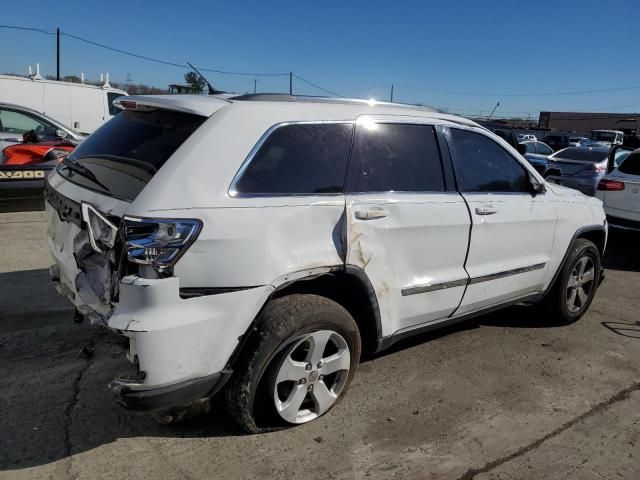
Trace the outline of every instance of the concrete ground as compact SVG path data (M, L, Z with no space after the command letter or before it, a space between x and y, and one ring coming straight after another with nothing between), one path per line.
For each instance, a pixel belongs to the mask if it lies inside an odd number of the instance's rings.
M573 326L551 327L524 308L514 308L453 328L404 342L385 354L361 364L346 398L329 414L305 426L263 435L245 435L219 411L181 424L163 426L146 417L130 415L113 402L106 385L123 364L118 339L86 324L74 325L70 307L50 287L46 268L49 264L42 213L0 213L0 479L60 479L93 478L144 479L171 478L310 478L581 479L640 479L640 259L637 236L613 234L605 261L609 273L587 315ZM95 351L88 359L82 348Z

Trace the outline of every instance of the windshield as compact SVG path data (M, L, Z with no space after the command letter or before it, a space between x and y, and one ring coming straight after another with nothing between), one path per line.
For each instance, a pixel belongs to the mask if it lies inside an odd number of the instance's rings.
M109 121L90 136L68 156L71 161L76 161L90 171L90 175L82 175L67 165L61 164L58 170L64 177L77 184L125 200L133 200L161 167L207 118L202 116L166 110L140 111L126 110Z
M594 131L592 131L590 136L590 140L597 141L609 142L613 142L616 138L616 134L612 132Z
M608 151L601 149L595 149L579 147L570 147L556 152L552 157L556 160L575 160L593 163L598 163L607 160L608 156Z

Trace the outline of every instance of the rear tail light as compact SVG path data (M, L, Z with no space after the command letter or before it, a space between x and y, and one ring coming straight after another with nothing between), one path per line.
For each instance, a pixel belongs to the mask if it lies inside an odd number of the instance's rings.
M600 172L605 172L606 170L606 165L596 164L590 164L587 168L587 170L591 171Z
M614 180L604 179L599 182L597 189L601 191L620 191L625 189L625 183L620 181Z
M202 221L191 219L161 219L124 217L124 239L128 260L137 264L150 265L158 269L172 266L195 240L202 227Z

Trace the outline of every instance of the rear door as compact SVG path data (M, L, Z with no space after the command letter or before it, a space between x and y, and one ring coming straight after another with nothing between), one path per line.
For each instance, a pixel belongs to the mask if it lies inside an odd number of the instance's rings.
M472 225L468 256L465 264L470 280L462 302L456 314L463 314L524 296L542 289L555 234L556 214L555 207L544 192L533 196L528 172L512 153L487 134L477 130L450 128L448 137L452 148L453 163L459 190L468 204L472 219Z
M357 121L349 172L346 204L347 226L347 264L363 269L373 285L380 309L383 336L449 316L459 305L468 278L463 266L467 250L470 221L468 210L461 196L455 191L451 174L447 182L441 154L442 140L435 125L416 123L415 119L399 117L362 117Z

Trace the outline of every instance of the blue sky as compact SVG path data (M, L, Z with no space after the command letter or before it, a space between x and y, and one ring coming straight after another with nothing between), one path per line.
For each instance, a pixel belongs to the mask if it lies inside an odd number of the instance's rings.
M638 59L640 4L639 0L597 1L539 1L533 2L460 0L453 2L403 1L243 2L110 1L106 2L31 0L27 4L11 1L3 5L0 23L63 31L120 49L179 63L190 61L196 65L231 71L254 72L292 72L341 95L388 100L390 85L395 83L395 100L417 102L469 114L487 113L499 101L498 115L536 116L539 110L640 111L640 88L577 95L513 96L519 94L569 92L625 87L640 87L640 66ZM66 38L62 38L62 73L98 78L100 72L110 72L111 78L124 81L129 73L133 81L162 86L182 81L185 70L129 57ZM43 73L55 74L55 36L0 29L0 72L26 72L26 65L40 63ZM254 76L206 74L218 88L241 92L253 90ZM288 77L258 77L258 91L287 91ZM294 89L296 93L323 94L318 90L295 79ZM442 91L471 94L446 94Z

